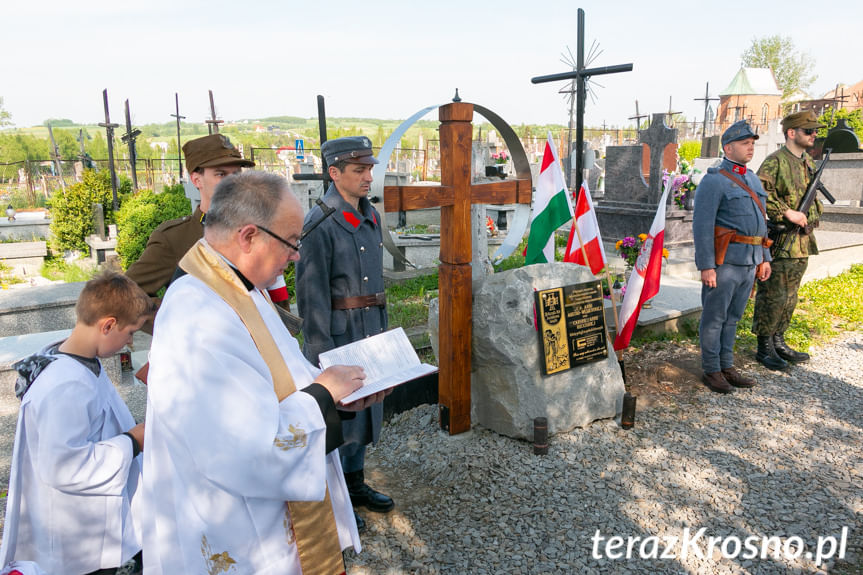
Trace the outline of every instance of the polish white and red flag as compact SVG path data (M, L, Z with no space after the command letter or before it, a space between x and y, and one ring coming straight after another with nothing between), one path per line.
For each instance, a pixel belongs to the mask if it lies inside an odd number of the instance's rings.
M592 274L597 275L606 266L607 262L600 234L599 227L589 190L586 182L583 182L576 203L575 214L566 249L564 261L590 267Z
M615 336L614 346L615 352L627 348L637 323L639 314L644 302L657 295L660 286L661 268L663 254L666 210L666 204L672 178L669 178L659 203L657 211L647 237L642 246L633 270L627 283L625 293L619 314L619 333Z

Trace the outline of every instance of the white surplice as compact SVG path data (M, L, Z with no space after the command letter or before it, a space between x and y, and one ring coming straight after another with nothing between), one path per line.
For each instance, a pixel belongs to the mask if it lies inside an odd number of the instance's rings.
M270 372L241 319L229 305L198 279L187 274L171 285L157 315L151 349L144 457L144 571L146 575L189 573L301 574L286 501L322 500L328 485L342 550L351 546L359 553L359 536L336 449L325 455L326 426L319 405L312 396L299 390L309 385L320 371L307 361L272 306L257 289L249 292L284 358L298 391L279 402L274 391Z
M98 377L75 359L61 355L44 369L24 396L20 407L14 446L0 564L4 565L13 559L33 561L51 575L78 575L104 568L118 567L140 550L140 533L132 521L132 505L137 519L138 507L136 493L140 480L140 456L133 459L131 438L121 433L135 426L135 421L103 369Z

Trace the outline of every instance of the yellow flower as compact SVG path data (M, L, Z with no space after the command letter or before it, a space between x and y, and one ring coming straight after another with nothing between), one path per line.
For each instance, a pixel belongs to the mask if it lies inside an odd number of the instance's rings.
M668 249L664 248L663 247L662 253L662 257L666 258L666 260L669 256L669 252Z
M620 250L622 246L622 240L618 240L615 245L616 250Z
M647 241L646 240L648 236L647 235L647 234L642 233L641 235L640 233L638 237L641 242Z

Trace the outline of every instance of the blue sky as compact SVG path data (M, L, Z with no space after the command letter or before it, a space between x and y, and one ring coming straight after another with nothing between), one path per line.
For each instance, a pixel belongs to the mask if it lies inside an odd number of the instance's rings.
M638 98L641 112L663 112L671 95L674 109L700 122L704 104L692 100L703 95L707 81L713 97L726 87L739 67L740 56L754 38L782 33L815 59L818 78L810 91L820 95L839 82L853 84L863 79L863 65L852 53L863 19L863 1L837 0L813 11L811 2L783 1L677 2L517 0L416 2L308 0L226 2L222 0L84 0L80 2L31 0L3 7L0 40L0 95L16 126L35 125L50 117L85 122L102 121L101 89L108 87L113 121L122 120L122 101L129 98L135 124L169 121L177 91L186 121L203 121L208 112L208 88L214 91L219 116L228 120L276 115L316 116L316 94L325 95L328 115L404 119L423 107L450 100L457 86L463 99L490 108L511 123L566 123L569 107L558 91L564 83L532 85L530 77L568 70L560 60L568 46L575 54L578 6L586 11L586 47L596 40L602 51L592 66L633 63L633 72L596 78L595 103L588 98L587 125L626 125Z

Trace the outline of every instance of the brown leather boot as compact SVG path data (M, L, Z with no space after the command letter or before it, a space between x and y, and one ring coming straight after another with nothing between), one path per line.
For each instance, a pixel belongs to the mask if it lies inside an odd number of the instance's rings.
M713 372L711 373L704 373L702 377L702 381L711 391L726 394L734 392L733 388L724 377L722 372Z
M721 370L721 372L727 382L731 385L738 388L751 388L756 385L756 381L743 375L732 366Z

